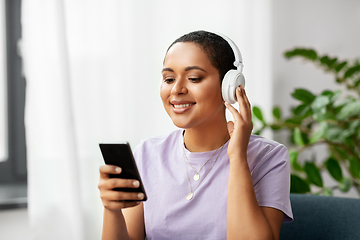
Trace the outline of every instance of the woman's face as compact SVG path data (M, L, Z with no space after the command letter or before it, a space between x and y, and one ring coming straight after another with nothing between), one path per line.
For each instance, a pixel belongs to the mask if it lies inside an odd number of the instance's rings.
M199 46L194 43L188 42L185 43L181 42L175 44L170 48L165 57L162 73L163 78L160 91L160 95L165 109L175 125L180 128L186 128L214 126L224 119L224 107L221 92L221 87L219 73L217 69L210 62L206 54Z

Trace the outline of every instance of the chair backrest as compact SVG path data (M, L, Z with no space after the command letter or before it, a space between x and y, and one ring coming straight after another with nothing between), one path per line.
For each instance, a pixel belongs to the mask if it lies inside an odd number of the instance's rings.
M298 194L291 194L290 197L294 217L294 221L290 223L283 223L280 235L280 240L291 239L289 240L306 239L347 240L360 239L360 199L355 199L335 197L329 197Z

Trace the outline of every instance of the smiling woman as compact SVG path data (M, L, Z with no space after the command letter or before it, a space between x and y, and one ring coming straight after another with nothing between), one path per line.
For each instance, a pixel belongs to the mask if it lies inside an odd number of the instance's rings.
M167 135L147 139L141 142L136 149L134 155L148 198L142 203L142 194L113 191L114 187L134 188L138 183L133 180L119 177L110 179L108 174L116 174L123 170L111 165L100 166L100 180L98 186L104 207L103 239L169 239L212 239L278 239L282 222L292 221L292 214L289 197L290 191L290 169L287 149L279 143L252 135L251 106L244 88L244 78L242 74L242 58L238 57L235 52L239 52L236 46L232 46L227 38L207 31L195 31L178 38L167 51L163 64L160 94L164 108L173 122L179 129ZM234 86L232 93L240 110L225 102L229 87ZM225 116L226 107L234 117L234 122L228 121ZM228 77L236 69L237 74Z

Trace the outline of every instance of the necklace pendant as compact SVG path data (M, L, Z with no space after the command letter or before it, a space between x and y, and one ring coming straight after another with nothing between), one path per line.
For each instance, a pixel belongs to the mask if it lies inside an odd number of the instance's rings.
M186 200L190 201L193 197L194 196L193 192L191 192L186 196Z
M194 180L197 181L200 179L200 176L197 172L193 177Z

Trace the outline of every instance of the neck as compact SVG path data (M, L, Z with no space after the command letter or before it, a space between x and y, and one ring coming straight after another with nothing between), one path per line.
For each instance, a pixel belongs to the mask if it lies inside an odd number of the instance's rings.
M213 124L210 126L206 126L186 129L184 135L184 142L187 149L191 152L200 152L211 151L217 149L223 145L230 137L227 128L227 123L225 118L221 123Z

